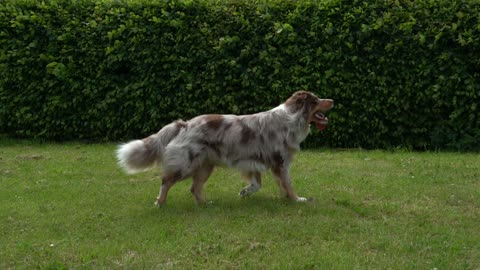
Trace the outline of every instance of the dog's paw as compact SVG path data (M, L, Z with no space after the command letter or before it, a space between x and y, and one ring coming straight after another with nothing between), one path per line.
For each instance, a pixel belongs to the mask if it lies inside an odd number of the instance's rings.
M242 189L239 194L240 197L247 197L245 196L249 195L249 193L246 189Z
M310 200L304 197L299 197L295 200L298 202L306 202Z
M162 205L159 201L159 198L157 198L154 203L154 207L160 207Z

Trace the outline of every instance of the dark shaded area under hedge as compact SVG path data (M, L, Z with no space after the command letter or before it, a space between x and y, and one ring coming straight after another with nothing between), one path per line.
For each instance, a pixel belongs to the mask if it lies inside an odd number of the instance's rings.
M87 1L0 1L0 133L15 137L63 140L89 139L96 140L123 140L141 137L157 131L162 125L179 118L186 119L202 113L226 113L245 114L268 109L279 104L295 90L308 89L321 96L335 99L337 106L329 115L331 125L326 131L309 137L307 145L317 146L383 148L400 146L418 149L437 149L478 150L480 146L480 121L478 105L480 93L480 3L473 0L447 1L420 0L416 1L292 1L284 0L262 1Z

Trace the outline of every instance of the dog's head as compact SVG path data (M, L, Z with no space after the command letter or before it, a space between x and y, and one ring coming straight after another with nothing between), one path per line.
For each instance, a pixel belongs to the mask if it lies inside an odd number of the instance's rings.
M307 91L296 91L284 104L291 109L290 110L296 113L300 112L304 116L307 123L309 124L313 122L321 130L325 129L328 122L328 118L323 114L327 111L334 107L334 101L331 99L321 99L312 93Z

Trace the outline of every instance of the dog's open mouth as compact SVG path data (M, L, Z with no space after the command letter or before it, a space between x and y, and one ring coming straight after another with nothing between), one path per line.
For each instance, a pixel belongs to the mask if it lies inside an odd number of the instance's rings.
M328 118L321 112L319 111L314 114L314 121L317 128L321 131L325 130L327 126L328 122Z

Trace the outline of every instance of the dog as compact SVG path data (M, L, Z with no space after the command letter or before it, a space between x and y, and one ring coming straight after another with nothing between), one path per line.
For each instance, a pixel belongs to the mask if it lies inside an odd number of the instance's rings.
M157 206L165 203L169 189L177 182L192 176L193 182L190 190L197 202L201 204L205 202L202 192L203 186L211 174L215 166L225 166L232 167L240 171L248 184L240 192L240 196L245 197L258 191L261 187L261 173L269 169L271 170L283 196L295 201L303 202L308 200L304 197L300 197L294 192L289 174L289 168L294 154L300 150L300 143L306 138L310 131L310 124L314 123L322 131L328 123L328 118L323 114L334 106L334 101L330 99L321 99L309 91L297 91L282 104L268 111L247 115L228 115L210 114L198 116L188 121L178 120L163 127L159 132L141 140L135 140L119 146L117 150L118 164L131 174L149 169L155 165L162 165L162 181L159 194L155 202Z

